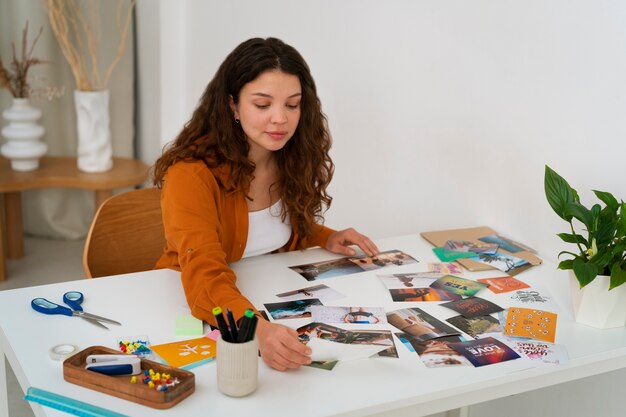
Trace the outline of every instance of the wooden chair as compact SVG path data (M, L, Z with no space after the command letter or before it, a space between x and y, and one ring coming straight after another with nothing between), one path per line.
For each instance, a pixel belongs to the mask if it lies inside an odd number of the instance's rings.
M86 277L91 278L143 271L152 269L165 248L165 242L160 203L160 189L151 188L131 191L116 195L106 200L98 209L95 215L86 240L83 256L83 264Z

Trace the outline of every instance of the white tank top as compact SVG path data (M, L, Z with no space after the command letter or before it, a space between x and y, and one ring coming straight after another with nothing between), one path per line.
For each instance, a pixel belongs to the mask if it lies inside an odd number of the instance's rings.
M248 235L246 247L243 254L243 258L269 253L284 246L288 241L292 234L292 230L288 215L284 223L281 219L282 203L280 199L273 205L265 209L248 213Z

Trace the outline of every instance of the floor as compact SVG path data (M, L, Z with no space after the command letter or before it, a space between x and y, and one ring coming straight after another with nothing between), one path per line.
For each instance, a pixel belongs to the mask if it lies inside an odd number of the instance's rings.
M17 288L79 279L83 279L84 275L82 265L82 259L83 241L63 241L26 237L25 242L25 255L21 260L8 260L7 271L8 279L0 284L0 291ZM34 415L28 403L23 399L24 395L8 363L6 362L9 410L9 417L33 417Z

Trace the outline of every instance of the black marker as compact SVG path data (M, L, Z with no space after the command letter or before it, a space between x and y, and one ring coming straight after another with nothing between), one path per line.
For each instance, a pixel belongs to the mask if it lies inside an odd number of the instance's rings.
M256 318L252 310L248 309L244 314L239 331L237 342L242 343L249 341L249 337L250 327L254 325L254 318Z
M232 312L228 307L226 311L226 315L229 325L230 329L231 337L234 342L237 342L238 338L238 332L237 325Z
M227 342L236 342L232 340L232 338L228 326L225 321L222 313L222 309L219 306L212 309L212 311L215 317L223 340Z

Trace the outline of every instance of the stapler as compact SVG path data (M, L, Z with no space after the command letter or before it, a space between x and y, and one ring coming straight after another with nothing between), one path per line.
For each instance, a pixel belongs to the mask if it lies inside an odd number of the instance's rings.
M122 354L118 355L114 354L96 354L87 356L85 369L108 375L136 375L141 373L141 360L138 356Z

